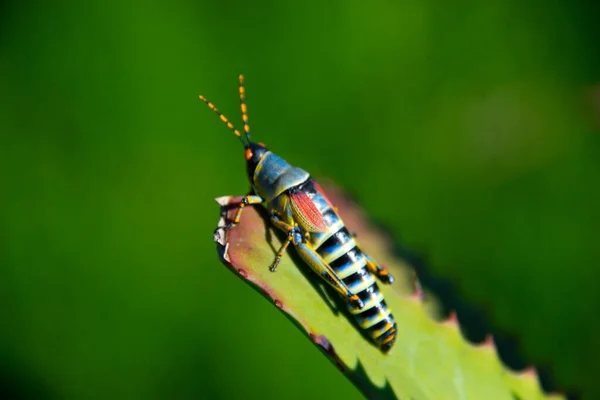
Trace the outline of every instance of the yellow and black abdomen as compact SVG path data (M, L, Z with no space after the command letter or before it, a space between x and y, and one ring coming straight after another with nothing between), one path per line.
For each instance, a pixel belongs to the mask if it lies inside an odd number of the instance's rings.
M321 213L327 225L327 232L321 233L314 233L310 235L311 244L316 250L348 287L352 294L356 294L365 305L361 310L348 303L349 310L353 315L357 323L377 344L384 351L388 351L393 345L396 335L396 323L373 276L367 268L367 259L360 249L340 218L322 193L314 187L313 181L308 181L301 189L310 197Z

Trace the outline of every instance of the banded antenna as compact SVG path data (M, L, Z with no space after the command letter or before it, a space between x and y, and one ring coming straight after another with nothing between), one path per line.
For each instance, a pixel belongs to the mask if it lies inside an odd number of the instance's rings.
M244 124L244 128L246 139L250 144L250 130L248 122L247 107L245 101L245 93L244 80L244 76L240 74L239 77L239 88L240 104L242 115L242 119Z
M219 111L214 104L208 101L204 96L200 95L199 98L207 104L209 108L217 114L222 121L226 124L228 128L232 130L234 134L238 137L244 146L244 147L248 147L250 142L250 129L248 123L247 107L245 103L245 94L244 79L243 75L239 75L239 87L240 105L242 114L242 118L244 125L244 138L241 134L228 119L228 118Z

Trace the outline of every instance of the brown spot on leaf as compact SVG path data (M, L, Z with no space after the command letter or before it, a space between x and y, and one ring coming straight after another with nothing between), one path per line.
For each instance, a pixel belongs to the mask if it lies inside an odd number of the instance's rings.
M330 355L335 356L335 352L332 345L328 339L324 336L320 335L316 338L315 342L320 346Z

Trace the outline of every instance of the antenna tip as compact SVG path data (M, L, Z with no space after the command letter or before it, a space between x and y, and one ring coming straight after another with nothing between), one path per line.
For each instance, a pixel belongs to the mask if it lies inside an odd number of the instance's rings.
M244 77L241 73L239 76L239 81L242 82L244 81Z
M199 95L199 99L206 102L206 98L202 95Z

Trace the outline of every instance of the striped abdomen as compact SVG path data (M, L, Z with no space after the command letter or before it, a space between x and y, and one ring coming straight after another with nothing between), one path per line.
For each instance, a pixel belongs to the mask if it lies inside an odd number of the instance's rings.
M348 304L349 311L353 314L358 324L384 351L388 351L393 345L396 335L396 324L391 313L375 281L374 277L367 268L367 261L362 251L358 248L354 239L350 234L337 214L318 186L311 179L300 188L308 195L319 210L327 225L327 231L323 233L311 233L310 238L312 246L327 263L333 268L337 275L348 287L352 294L356 294L364 302L364 306L361 310Z

